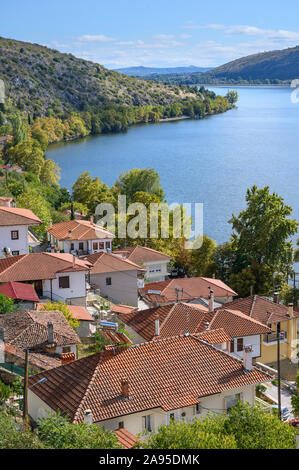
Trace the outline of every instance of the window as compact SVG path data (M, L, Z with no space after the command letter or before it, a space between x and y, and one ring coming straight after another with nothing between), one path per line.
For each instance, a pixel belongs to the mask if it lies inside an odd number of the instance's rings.
M107 277L109 278L106 278L106 285L108 286L112 285L112 281L111 277Z
M155 271L157 272L161 272L161 265L156 265L156 267Z
M195 408L196 414L200 414L201 412L201 406L198 402L198 404L196 404Z
M72 252L74 249L74 243L71 243L70 248Z
M83 242L80 242L79 245L79 250L83 250L84 249L84 245Z
M150 432L152 432L152 415L147 415L142 417L143 426L143 430Z
M225 397L225 407L228 412L232 407L233 407L237 405L238 401L242 400L241 399L241 394L239 393L240 394L230 395Z
M124 428L124 422L122 421L118 423L118 429Z
M155 272L155 268L153 267L149 267L149 273L154 273Z
M71 347L69 346L65 346L62 348L62 352L65 353L70 353L71 351Z
M237 351L239 352L243 350L243 338L238 338L237 341Z
M232 352L233 354L234 350L234 340L231 340L230 345L230 352Z
M106 249L111 249L111 242L109 241L107 242L106 243Z
M11 231L11 239L14 240L18 240L19 238L19 232L18 230L15 230Z
M18 256L19 255L19 251L12 251L12 255L14 256Z
M97 250L98 248L98 243L97 242L93 242L93 250Z
M175 414L174 413L170 413L169 418L169 422L176 420L175 419Z
M63 277L59 277L59 288L68 288L70 287L70 283L69 276L61 276Z
M104 250L104 242L99 242L99 248L100 250Z

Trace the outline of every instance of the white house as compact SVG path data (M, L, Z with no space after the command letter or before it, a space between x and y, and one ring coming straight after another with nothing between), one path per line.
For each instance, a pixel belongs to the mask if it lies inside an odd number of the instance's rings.
M237 359L193 335L182 335L166 339L157 339L150 342L119 349L108 347L103 352L80 359L72 363L30 377L29 386L28 408L30 417L35 421L59 410L67 414L73 423L85 422L98 424L107 430L125 429L134 435L146 431L153 432L160 424L168 424L172 419L189 421L204 416L209 412L220 413L229 409L239 401L255 404L255 385L271 380L269 376L253 366L250 347L244 351L244 360ZM29 387L43 377L47 379L37 387Z
M70 254L54 253L34 253L30 254L0 259L0 282L16 281L33 283L36 291L40 298L45 297L55 301L61 301L76 305L86 305L86 276L89 270L90 264L86 261L81 260Z
M12 255L14 256L28 254L29 252L29 226L41 224L41 220L31 211L27 209L11 207L0 206L0 258L8 255Z
M171 259L170 256L156 250L147 247L141 246L133 246L120 249L114 250L114 254L120 255L123 259L127 259L142 267L146 269L145 276L145 280L149 282L154 282L163 281L168 278L168 265Z
M115 236L107 230L100 226L94 223L91 217L91 221L83 220L72 220L55 224L48 230L48 240L51 246L58 251L68 253L83 255L112 250L112 241Z

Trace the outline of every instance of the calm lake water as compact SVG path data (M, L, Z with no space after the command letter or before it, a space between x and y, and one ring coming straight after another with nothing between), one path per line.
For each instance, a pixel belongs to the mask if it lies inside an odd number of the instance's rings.
M153 168L161 175L161 182L166 194L167 202L202 202L204 206L204 233L213 238L219 243L229 239L232 227L227 222L231 216L232 212L237 213L245 207L245 195L248 187L255 184L261 187L267 185L284 198L286 202L294 208L293 216L299 220L299 200L298 196L299 176L299 104L293 104L290 99L291 89L272 87L235 87L240 95L237 109L201 120L191 120L134 126L125 133L86 138L76 142L55 144L47 151L47 155L58 163L62 170L61 185L70 188L81 172L88 171L110 186L114 183L120 173L133 168ZM209 88L219 94L225 94L228 89L223 87Z

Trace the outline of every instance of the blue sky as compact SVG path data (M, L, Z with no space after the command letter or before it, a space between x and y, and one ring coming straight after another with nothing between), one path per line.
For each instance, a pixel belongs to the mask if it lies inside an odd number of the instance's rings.
M251 0L247 2L231 0L223 1L179 0L80 0L53 0L45 2L40 0L17 0L1 5L1 36L37 43L66 52L70 52L79 57L101 63L110 68L140 65L149 66L176 66L183 65L216 66L239 57L266 50L279 49L299 45L298 1L292 0L285 2L281 0Z

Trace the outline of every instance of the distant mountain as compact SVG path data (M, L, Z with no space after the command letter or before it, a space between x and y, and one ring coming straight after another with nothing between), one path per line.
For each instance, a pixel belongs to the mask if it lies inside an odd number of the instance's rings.
M247 56L227 63L204 73L176 74L161 76L152 78L148 76L147 79L152 79L170 84L200 84L198 83L212 84L231 83L250 84L267 83L272 84L287 83L294 79L299 78L299 46L287 49L264 52Z
M192 66L180 67L170 67L166 68L150 67L139 66L131 67L116 69L114 71L125 74L131 76L136 76L141 77L156 74L160 75L169 74L195 73L193 72L202 73L212 69L211 68L205 67L199 67L191 65Z

